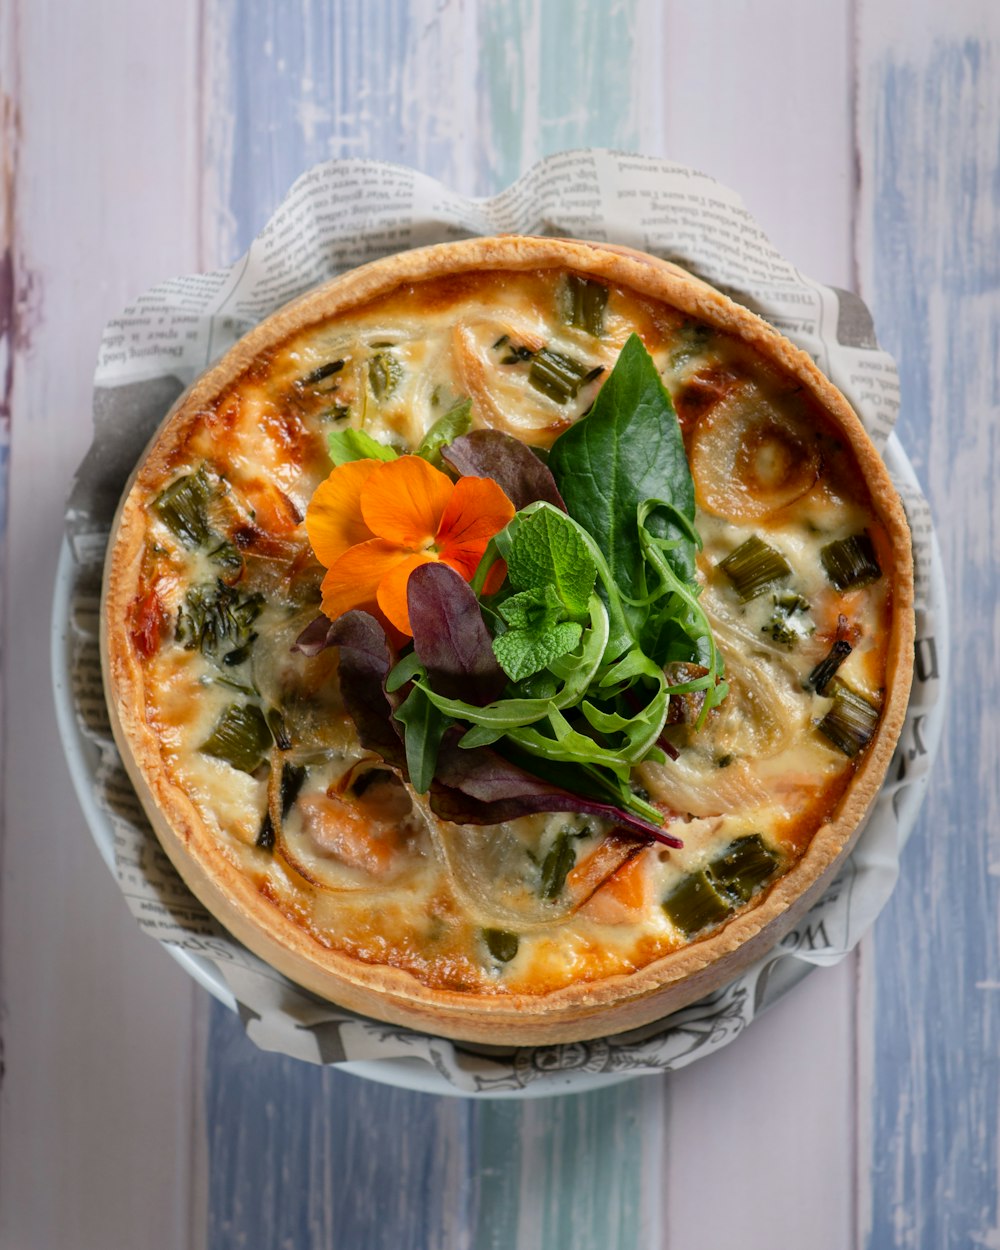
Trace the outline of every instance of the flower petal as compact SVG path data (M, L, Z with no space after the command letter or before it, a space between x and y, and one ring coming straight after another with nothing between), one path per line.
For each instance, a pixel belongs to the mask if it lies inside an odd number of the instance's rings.
M377 608L379 584L397 565L411 557L394 544L381 539L374 539L354 546L342 555L328 571L322 582L322 612L333 621L351 609L359 608L371 611Z
M310 543L319 561L329 569L352 546L373 539L373 534L362 518L360 499L362 488L379 462L372 460L359 460L340 465L318 486L306 510L305 523Z
M382 578L378 590L378 606L393 625L407 635L412 636L407 599L407 585L410 574L418 567L426 563L434 562L435 556L424 553L415 553L405 557Z
M366 483L361 499L361 509L364 520L371 532L402 547L418 550L433 543L446 508L455 488L449 478L420 457L408 455L377 465Z
M500 487L490 478L462 477L456 483L450 500L446 508L436 537L442 558L463 573L467 581L471 579L490 539L508 524L515 514L514 506Z

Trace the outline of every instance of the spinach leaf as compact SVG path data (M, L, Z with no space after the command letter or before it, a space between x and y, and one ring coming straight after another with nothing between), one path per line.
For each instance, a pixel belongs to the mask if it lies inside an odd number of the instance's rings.
M627 341L612 372L601 389L589 414L565 431L552 446L548 463L571 515L594 537L625 600L625 614L637 639L648 615L646 561L638 530L637 509L648 499L663 500L689 521L694 518L694 488L673 406L654 363L635 333ZM647 521L654 536L676 543L665 556L679 576L690 582L694 575L694 545L673 520L659 514Z

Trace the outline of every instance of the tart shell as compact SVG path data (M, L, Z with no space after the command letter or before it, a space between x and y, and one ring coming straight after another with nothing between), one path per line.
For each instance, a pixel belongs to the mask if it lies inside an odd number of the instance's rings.
M913 575L910 535L898 495L878 454L849 403L808 357L761 319L678 267L626 248L563 239L505 236L443 244L404 253L358 268L313 291L264 320L193 384L168 414L127 485L112 528L105 573L101 621L105 687L115 738L128 772L164 850L192 892L237 939L280 972L321 997L368 1016L455 1039L505 1046L562 1043L622 1032L659 1020L727 983L786 936L822 894L853 845L888 768L903 723L911 681L913 644ZM308 325L352 311L403 286L451 273L551 269L581 273L650 296L735 336L801 383L849 443L892 548L892 622L887 654L885 698L877 731L829 820L816 831L800 860L752 905L704 937L629 974L580 983L539 995L448 991L428 987L402 969L362 961L326 947L279 910L223 854L192 801L167 775L160 742L145 720L145 671L135 655L126 622L138 585L145 536L144 504L158 492L172 453L211 402L263 354Z

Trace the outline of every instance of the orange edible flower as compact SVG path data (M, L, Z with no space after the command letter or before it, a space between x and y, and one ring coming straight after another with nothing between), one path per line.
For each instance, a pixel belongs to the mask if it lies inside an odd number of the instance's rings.
M331 620L356 607L382 615L403 633L411 635L406 594L409 573L426 562L441 561L470 582L491 538L512 519L516 510L501 488L489 478L462 477L456 482L418 456L406 455L390 461L362 459L337 466L317 489L307 509L305 522L312 549L327 571L322 584L322 610ZM498 589L493 572L504 573L502 567L493 569L486 589Z

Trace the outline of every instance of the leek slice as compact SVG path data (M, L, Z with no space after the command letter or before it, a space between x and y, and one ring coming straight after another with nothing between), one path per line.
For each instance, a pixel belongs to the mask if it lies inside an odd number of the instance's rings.
M564 404L575 397L580 388L593 372L588 366L562 354L543 348L534 355L527 378L534 388L559 404Z
M256 771L263 759L265 751L272 745L272 736L262 711L256 704L232 704L223 713L210 736L199 748L201 752L224 761L236 769L250 774Z
M754 534L722 560L718 565L731 581L741 601L745 603L763 594L776 582L791 575L791 568L783 556Z
M605 311L608 298L608 289L602 283L577 275L569 275L566 284L568 306L566 319L569 324L584 331L594 337L601 337L603 333Z
M483 939L492 957L499 963L508 963L517 955L519 944L518 935L506 930L490 928L483 928L482 933Z
M708 927L719 923L728 917L734 909L733 902L717 890L705 872L701 871L688 876L667 896L662 905L670 921L687 937L691 937Z
M820 559L827 577L838 591L870 584L881 578L882 574L871 539L867 531L834 541L820 549Z
M879 719L880 711L861 695L839 680L833 695L834 701L833 706L820 722L817 727L835 746L850 758L854 757L868 744L875 732Z
M214 491L204 464L194 473L180 477L168 486L153 502L152 508L170 531L188 548L195 549L205 544L209 539L211 532L205 509Z
M714 883L740 903L745 903L774 873L778 865L778 855L767 846L759 832L735 839L722 855L710 863L708 870Z

